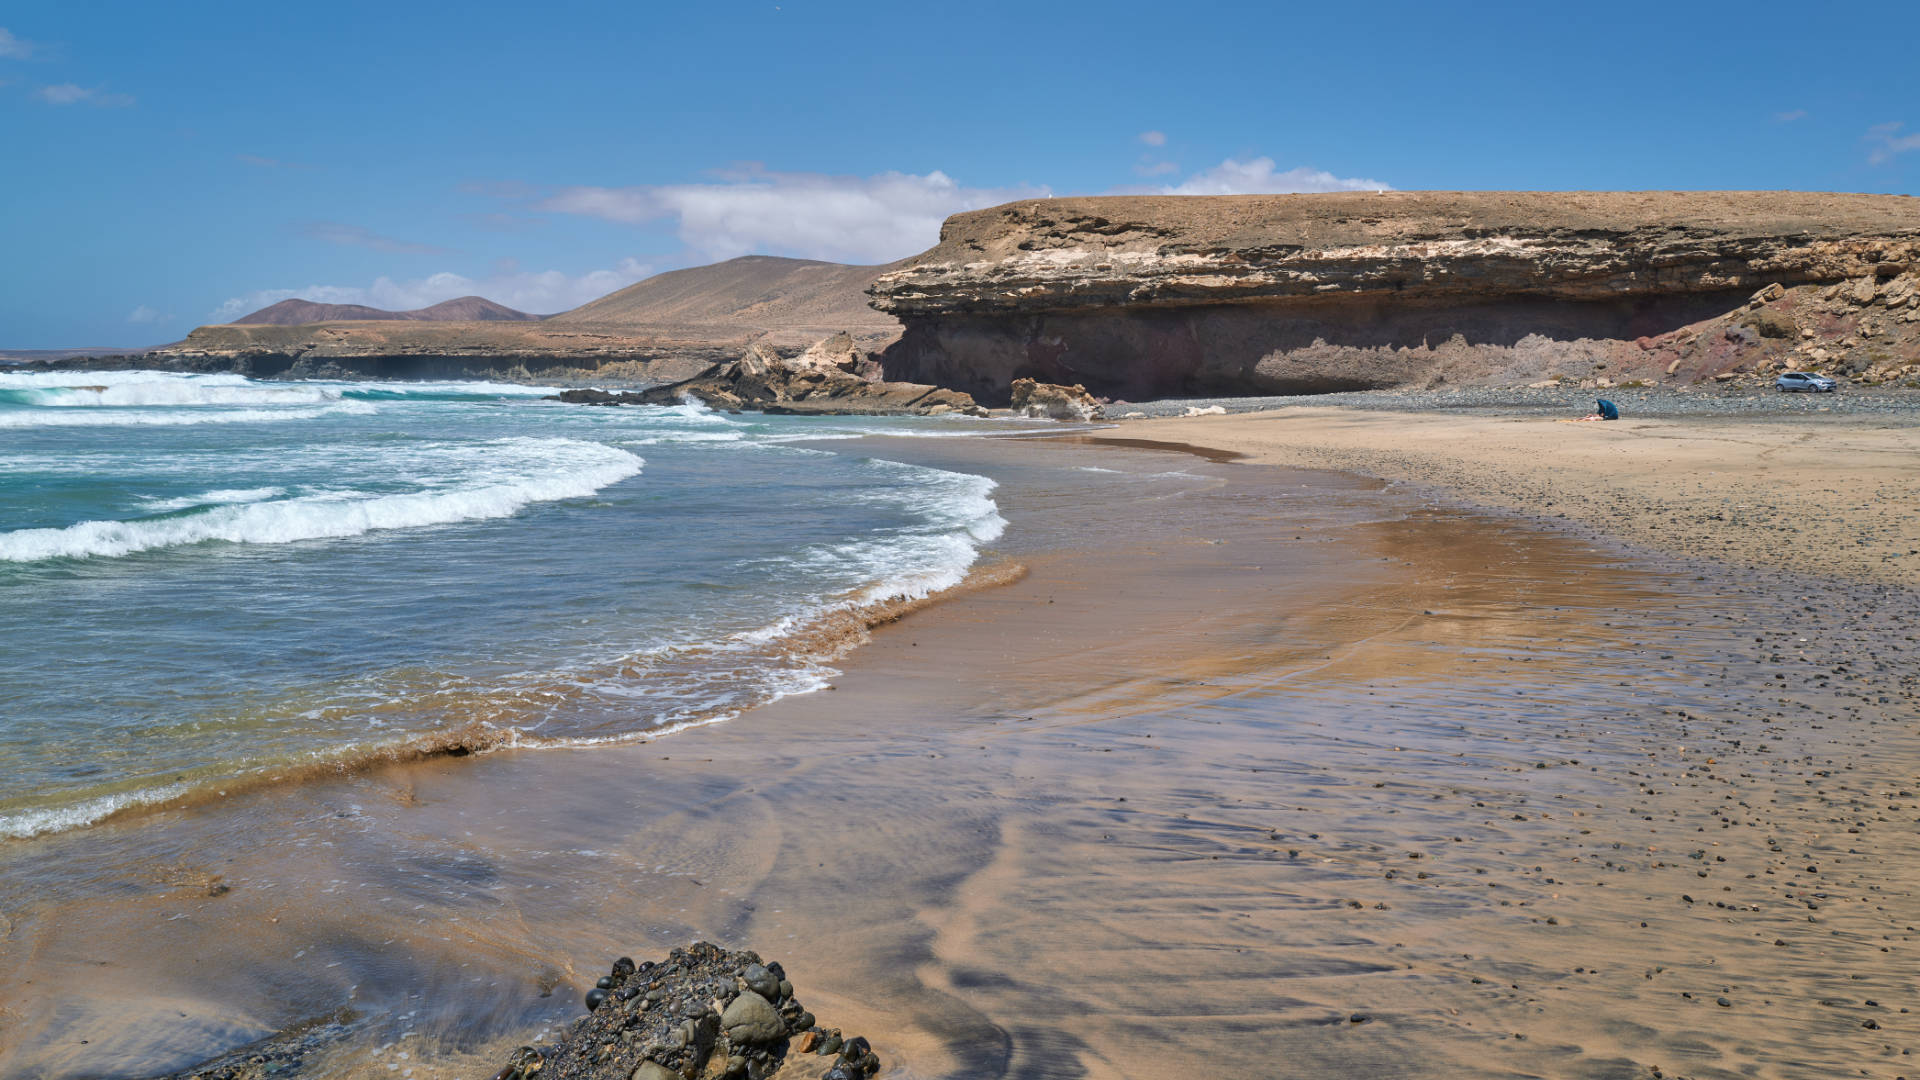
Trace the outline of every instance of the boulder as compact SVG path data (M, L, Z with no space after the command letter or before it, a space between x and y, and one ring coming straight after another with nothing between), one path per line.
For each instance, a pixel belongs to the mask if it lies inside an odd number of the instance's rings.
M1762 338L1789 339L1796 337L1799 329L1792 317L1780 311L1769 308L1764 308L1747 314L1742 320L1743 324L1754 329Z
M837 372L860 378L864 381L880 381L880 363L858 348L850 334L842 331L816 343L790 363L794 368Z
M1065 386L1040 382L1030 378L1014 379L1011 388L1011 408L1016 412L1029 417L1081 422L1105 418L1101 404L1080 385Z
M722 1014L720 1022L721 1031L732 1045L757 1046L773 1042L785 1036L786 1028L776 1009L766 998L752 990L744 990L730 1003Z

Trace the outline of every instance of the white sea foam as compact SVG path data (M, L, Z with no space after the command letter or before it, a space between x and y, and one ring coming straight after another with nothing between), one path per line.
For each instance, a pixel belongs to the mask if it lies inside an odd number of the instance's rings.
M165 383L186 383L235 386L253 383L248 377L236 374L189 374L150 370L106 371L0 372L0 390L21 389L94 387Z
M701 444L737 443L748 441L747 433L740 431L717 431L690 430L665 432L647 437L620 440L621 445L642 447L666 444Z
M858 541L841 546L842 554L874 568L876 580L858 599L861 604L897 599L920 599L960 584L978 557L980 546L1000 539L1008 523L990 495L998 484L988 477L922 468L923 472L935 474L909 496L909 505L927 522L921 528L883 538Z
M534 503L585 497L641 471L642 459L624 450L598 443L564 439L514 438L475 445L495 458L491 465L475 461L470 482L432 490L383 494L344 492L212 507L200 512L158 519L87 521L61 528L20 529L0 534L0 561L31 562L62 558L118 557L149 550L208 542L271 544L356 536L379 530L401 529L507 517Z
M183 782L143 790L96 797L75 804L0 814L0 838L21 839L83 827L130 808L160 804L187 794L191 791L191 786Z
M343 395L335 388L299 384L275 385L196 382L183 378L174 380L41 388L19 391L26 405L63 408L103 407L248 406L290 405L321 405L339 401Z
M991 495L998 485L992 478L876 459L868 464L907 481L884 486L861 497L897 504L912 512L918 520L914 525L842 543L815 546L793 554L769 559L811 574L866 583L844 606L863 606L893 600L918 600L961 584L979 556L980 546L1001 538L1007 525ZM765 640L789 632L795 624L822 612L799 614L764 629L743 634L743 640Z
M486 382L434 382L406 383L330 381L263 382L235 374L187 374L152 371L46 372L0 374L0 428L95 426L156 426L308 420L334 415L368 414L377 411L374 401L528 398L550 395L554 388Z
M159 426L175 426L205 424L256 423L314 419L339 415L364 415L377 411L374 405L359 401L340 401L333 404L317 407L222 409L173 409L151 410L129 409L12 409L0 411L0 428Z
M384 381L316 381L310 385L332 388L347 396L410 398L429 398L546 397L560 392L556 387L477 381L392 382Z
M154 513L164 513L204 506L259 502L275 498L286 493L286 488L274 486L240 489L216 489L193 495L162 499L151 499L147 501L147 509Z

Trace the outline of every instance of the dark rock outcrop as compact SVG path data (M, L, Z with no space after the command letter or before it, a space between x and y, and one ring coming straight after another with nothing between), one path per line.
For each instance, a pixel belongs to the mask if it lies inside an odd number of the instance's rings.
M904 337L881 356L887 377L940 383L993 403L1009 402L1014 379L1083 384L1098 395L1139 398L1185 394L1294 393L1477 382L1524 382L1552 374L1583 378L1701 378L1737 360L1710 349L1647 348L1644 344L1743 310L1755 290L1778 284L1783 295L1851 280L1873 294L1920 263L1920 201L1909 197L1780 193L1386 193L1221 197L1114 197L1026 201L951 217L936 248L877 279L869 291L877 307L903 320ZM1777 342L1784 323L1764 319L1754 337Z
M635 391L612 392L596 389L567 390L553 400L585 405L677 405L692 399L714 409L802 415L943 415L953 413L984 415L969 395L923 384L876 381L849 372L846 367L861 368L866 362L842 334L793 359L784 358L762 342L755 342L739 360L714 365L695 377Z
M864 1038L846 1038L836 1029L824 1028L801 1005L781 966L750 952L731 952L705 942L672 951L663 963L618 960L587 996L588 1012L551 1048L522 1047L495 1076L495 1080L760 1080L865 1080L878 1072L881 1063Z

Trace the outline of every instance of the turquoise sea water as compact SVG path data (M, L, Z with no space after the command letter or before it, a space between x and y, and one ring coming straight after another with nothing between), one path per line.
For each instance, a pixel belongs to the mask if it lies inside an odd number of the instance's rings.
M592 743L722 718L760 701L821 686L859 606L955 585L1003 528L988 479L865 455L863 434L965 436L998 426L963 420L720 416L698 407L590 409L540 400L545 389L478 383L254 382L238 376L87 372L0 375L0 838L78 828L129 806L202 795L423 747Z

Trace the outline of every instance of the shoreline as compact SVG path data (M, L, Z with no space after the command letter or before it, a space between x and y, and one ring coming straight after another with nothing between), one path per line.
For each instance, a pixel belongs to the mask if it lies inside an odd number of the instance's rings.
M1887 744L1846 761L1850 785L1920 759L1904 732L1873 725L1892 712L1851 695L1903 693L1898 678L1869 665L1878 642L1912 599L1871 592L1821 600L1819 612L1772 611L1773 586L1701 583L1612 550L1423 500L1415 490L1338 475L1209 463L1177 450L999 440L897 448L930 463L969 459L1004 473L1033 551L1020 553L1030 575L884 625L841 665L833 690L785 700L649 748L429 761L344 780L333 788L265 799L326 843L300 877L345 879L338 914L273 901L275 859L227 872L234 890L143 897L133 918L72 922L63 934L26 919L42 964L98 936L139 971L142 925L203 946L211 980L170 972L161 999L261 1011L276 997L268 956L320 949L350 973L382 970L376 938L356 946L368 890L403 888L378 868L400 863L447 890L420 894L464 948L415 959L399 998L360 1002L374 1022L392 1003L467 997L426 1030L321 1061L329 1075L386 1075L401 1047L416 1077L491 1072L501 1049L579 1014L576 971L612 956L705 935L781 956L816 1006L848 1030L889 1032L875 1044L895 1076L1018 1075L1062 1069L1099 1077L1159 1076L1206 1061L1222 1075L1271 1076L1271 1063L1237 1055L1251 1031L1282 1033L1304 1075L1626 1075L1629 1062L1720 1076L1738 1063L1781 1061L1781 1039L1847 1063L1866 1048L1856 1012L1894 1032L1899 976L1870 957L1849 958L1866 978L1822 992L1872 993L1886 1008L1848 1013L1850 1031L1810 1026L1820 1011L1740 994L1738 1013L1716 1012L1710 982L1772 978L1740 941L1751 921L1810 949L1818 944L1767 913L1743 913L1736 928L1667 893L1697 885L1699 863L1610 853L1606 874L1572 893L1533 866L1548 854L1597 845L1579 827L1623 842L1638 820L1626 803L1655 772L1667 773L1653 829L1720 823L1726 784L1768 819L1779 854L1741 847L1736 866L1800 858L1849 864L1847 853L1785 826L1832 813L1798 782L1811 771L1774 775L1802 747L1834 758L1836 738ZM1846 635L1858 670L1826 676L1817 657L1789 657L1793 715L1818 717L1818 729L1781 727L1746 632ZM1147 486L1120 513L1073 487L1072 469L1134 468ZM112 833L172 850L195 814L159 814L154 833L117 825L60 846L82 861ZM1874 831L1873 881L1894 902L1908 893L1906 838ZM1656 981L1613 960L1568 971L1575 959L1616 950L1683 957ZM1654 929L1617 941L1626 892L1659 892ZM1879 935L1846 907L1821 916L1850 943ZM64 993L76 1001L115 1002L70 963ZM1697 1031L1669 1016L1678 1007L1705 1007L1718 1020ZM496 1041L461 1040L457 1020L504 1032ZM505 901L523 927L504 935L488 913ZM1210 445L1191 421L1176 426L1182 443ZM1712 768L1674 746L1713 745Z

